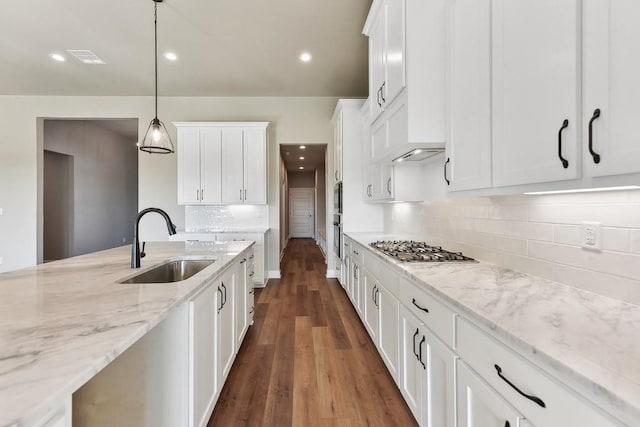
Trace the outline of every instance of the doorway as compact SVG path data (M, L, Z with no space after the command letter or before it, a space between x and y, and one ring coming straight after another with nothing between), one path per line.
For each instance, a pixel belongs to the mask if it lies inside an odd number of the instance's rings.
M42 119L40 127L41 143L39 147L42 158L39 168L41 198L39 198L42 226L38 230L38 263L51 261L126 245L131 243L133 226L138 209L138 151L136 145L138 138L138 119Z
M313 188L291 188L289 191L289 203L290 209L289 213L290 219L290 238L311 238L315 237L315 215L314 200L315 192Z

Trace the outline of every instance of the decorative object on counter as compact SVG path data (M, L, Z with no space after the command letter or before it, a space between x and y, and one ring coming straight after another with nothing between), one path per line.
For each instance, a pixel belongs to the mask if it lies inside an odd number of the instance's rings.
M374 248L395 259L405 262L453 262L457 261L474 262L476 261L472 258L465 256L460 252L452 252L445 250L438 246L432 246L428 245L424 242L414 241L377 241L369 244Z
M155 34L154 38L155 42L155 116L148 128L142 143L139 148L142 152L166 154L175 152L173 144L164 124L158 118L158 54L157 31L157 3L163 2L163 0L154 0L154 26Z
M139 268L141 258L145 256L144 249L145 244L144 241L142 251L140 250L139 241L139 222L144 215L150 212L155 212L163 216L167 224L169 235L176 235L176 228L167 213L161 209L152 207L143 210L139 212L134 223L134 233L132 245L131 262L131 268Z

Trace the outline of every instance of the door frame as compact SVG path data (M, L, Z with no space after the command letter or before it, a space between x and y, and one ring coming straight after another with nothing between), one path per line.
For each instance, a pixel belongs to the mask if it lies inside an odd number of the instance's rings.
M293 215L293 204L292 202L294 193L302 193L307 194L311 202L312 209L311 209L313 217L311 223L311 236L308 238L315 238L316 228L315 220L316 216L315 192L315 188L289 188L289 210L288 214L289 218L289 238L296 238L292 235Z

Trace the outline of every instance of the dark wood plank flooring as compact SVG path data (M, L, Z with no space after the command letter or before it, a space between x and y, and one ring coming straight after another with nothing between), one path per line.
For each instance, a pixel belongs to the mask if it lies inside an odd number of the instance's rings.
M224 387L208 426L405 426L414 426L416 423L343 289L335 279L326 279L326 267L320 250L311 239L295 239L290 241L286 249L282 267L282 279L270 281L266 288L256 290L254 324L249 330Z

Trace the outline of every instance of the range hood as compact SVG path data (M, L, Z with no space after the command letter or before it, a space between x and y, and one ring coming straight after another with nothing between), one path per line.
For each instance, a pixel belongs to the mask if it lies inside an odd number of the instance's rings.
M417 148L410 151L397 157L392 160L394 162L419 162L427 159L432 157L445 151L444 143L441 147L436 144L431 144L430 146L422 148Z

